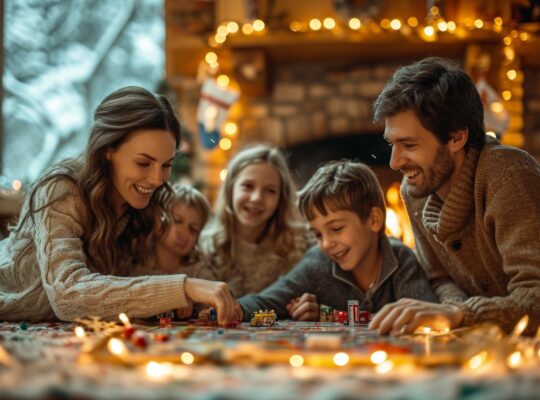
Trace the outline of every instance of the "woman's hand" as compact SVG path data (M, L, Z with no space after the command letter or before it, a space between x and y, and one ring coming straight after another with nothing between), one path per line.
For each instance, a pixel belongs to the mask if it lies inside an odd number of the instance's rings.
M176 309L176 314L177 318L181 319L185 319L191 317L193 313L193 302L189 300L188 301L188 306Z
M385 305L373 318L369 326L370 329L377 330L379 334L412 334L418 327L426 326L432 329L457 328L461 323L463 318L463 314L460 308L454 305L430 303L418 300L403 298L396 302Z
M305 293L300 297L296 298L292 300L287 304L286 308L290 315L292 319L302 321L319 321L319 306L317 298L314 294Z
M189 300L196 303L201 303L208 304L216 308L217 313L218 323L222 325L233 321L236 315L235 306L236 303L233 298L227 284L223 282L218 282L210 281L194 278L186 278L184 286L185 293Z

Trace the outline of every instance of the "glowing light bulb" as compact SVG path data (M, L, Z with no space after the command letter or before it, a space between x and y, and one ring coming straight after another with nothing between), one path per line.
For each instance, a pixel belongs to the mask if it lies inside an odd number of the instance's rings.
M118 318L119 318L122 323L127 326L131 326L130 321L126 314L125 313L121 313Z
M496 101L496 102L491 103L490 108L494 113L501 113L504 109L504 105L503 107L502 103Z
M223 88L227 87L230 81L229 77L227 75L223 74L222 74L217 77L216 81L218 85L219 86Z
M13 190L18 191L22 188L22 182L19 180L16 179L12 181L12 186Z
M449 32L453 32L455 31L457 27L454 21L448 21L447 23L447 27Z
M351 18L349 21L348 26L349 24L350 29L357 30L361 28L361 21L357 18Z
M502 95L503 99L507 101L511 99L512 98L512 94L510 90L506 90L502 92Z
M229 21L226 26L229 33L237 33L239 29L239 24L233 21Z
M439 21L437 25L438 29L443 32L445 32L448 28L448 23L447 25L446 21Z
M515 368L519 367L522 363L522 355L520 351L514 351L507 359L507 365L511 368Z
M230 149L232 146L232 141L228 138L223 138L219 141L219 145L221 149L225 151Z
M223 44L226 40L226 35L216 34L214 37L215 42L218 44Z
M488 355L486 351L483 351L471 357L467 363L467 365L470 369L474 370L479 368L486 362L487 358Z
M298 21L292 21L289 26L290 30L294 32L298 32L302 30L302 24Z
M333 358L333 362L338 366L343 366L347 365L350 359L350 358L347 353L342 352L338 352L340 353L336 353Z
M252 27L253 25L253 30L257 32L261 32L265 29L265 25L264 21L260 20L261 19L257 19L253 22Z
M433 36L435 32L434 28L431 26L426 26L423 31L426 36L429 37Z
M194 361L195 360L193 354L192 354L188 352L183 352L180 357L182 362L187 365L191 365Z
M380 351L375 351L375 352L371 354L370 359L372 363L377 365L381 364L387 360L388 355L385 351L379 350Z
M79 326L77 326L74 328L74 332L77 337L81 339L83 339L86 337L86 333L83 327Z
M375 371L380 374L385 374L389 372L394 368L394 364L392 361L388 360L380 364L375 367Z
M507 70L507 75L508 79L513 80L517 77L517 71L513 69L512 69L508 71Z
M390 27L390 20L386 18L383 18L380 22L380 26L384 29L389 29Z
M217 58L218 60L217 54L214 52L207 52L205 56L205 60L208 64L212 64L217 63Z
M295 355L292 355L289 360L290 365L295 368L301 367L304 363L304 358L300 355Z
M219 176L221 181L225 181L226 177L228 172L227 169L222 169L220 172Z
M503 43L507 46L510 46L512 42L512 41L511 37L507 36L506 35L503 39Z
M253 25L250 23L245 23L242 27L242 33L246 35L251 35L254 31Z
M491 137L496 138L496 133L492 131L486 131L486 135Z
M483 20L479 19L476 19L474 22L474 26L478 29L479 29L483 28L484 24Z
M517 337L521 335L524 331L528 325L529 319L528 315L524 315L519 321L514 328L512 332L512 336Z
M526 32L521 32L519 35L520 40L525 41L527 41L529 38L529 34Z
M335 21L333 18L327 17L329 18L325 18L323 22L323 26L326 27L324 28L330 30L335 28Z
M217 29L217 33L218 35L227 36L229 32L228 27L224 25L220 25Z
M322 25L321 21L319 19L315 18L314 18L310 20L309 25L310 29L317 31L321 29Z
M227 122L224 127L224 132L229 136L234 136L237 132L238 129L236 124L233 122Z
M107 344L107 348L111 353L115 355L120 356L128 352L127 348L123 342L119 339L115 338L111 338L108 342Z
M500 26L504 25L503 24L503 19L500 17L495 17L494 20L495 25Z
M400 20L398 19L392 19L390 23L390 28L397 31L398 30L400 29L402 25Z
M418 21L416 17L409 17L407 20L408 25L414 28L418 26Z

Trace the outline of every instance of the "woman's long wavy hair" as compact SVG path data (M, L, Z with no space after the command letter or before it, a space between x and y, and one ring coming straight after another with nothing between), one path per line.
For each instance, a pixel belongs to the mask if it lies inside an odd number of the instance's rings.
M279 149L267 145L257 144L245 148L238 152L230 161L227 168L227 175L221 187L216 204L215 217L203 233L204 241L213 241L212 251L218 256L221 265L230 265L235 258L234 249L235 234L234 230L235 222L235 217L233 209L233 188L241 171L249 165L261 163L267 163L274 167L279 174L281 183L279 200L275 212L269 220L262 237L272 241L276 254L286 260L298 258L297 239L298 235L305 235L305 225L301 221L296 205L296 188L289 171L286 160Z
M51 205L57 198L38 208L34 205L36 191L46 183L58 179L67 179L76 184L84 207L85 225L82 239L86 257L93 269L104 274L125 274L130 263L134 261L144 261L151 253L146 237L153 231L156 218L163 210L163 205L171 190L169 184L165 183L154 192L147 207L139 210L128 206L126 213L129 218L126 226L118 236L118 220L110 195L113 191L111 164L107 157L107 150L118 148L129 136L132 132L143 129L168 131L175 137L177 147L180 143L180 124L169 101L163 96L153 94L145 89L131 86L117 90L106 97L98 106L94 115L94 120L85 152L79 158L66 160L52 167L35 183L29 194L29 204L28 213L22 217L15 230L19 229L27 218Z

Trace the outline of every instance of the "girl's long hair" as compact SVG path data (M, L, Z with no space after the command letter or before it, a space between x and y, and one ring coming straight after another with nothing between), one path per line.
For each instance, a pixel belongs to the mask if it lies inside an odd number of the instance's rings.
M180 124L168 100L163 96L154 94L142 88L133 86L120 89L110 94L100 103L95 112L93 124L85 152L78 158L64 161L52 167L35 183L29 193L28 212L22 216L15 230L19 229L29 217L33 219L34 215L49 206L59 198L54 198L44 205L35 208L35 193L45 184L54 180L68 179L76 185L83 205L84 230L82 239L85 255L92 269L104 274L125 274L129 264L135 260L143 262L151 253L146 237L151 234L155 223L155 216L161 214L164 202L170 191L170 187L167 182L154 192L147 207L139 210L128 206L126 213L128 223L118 236L118 220L111 198L113 190L111 164L107 158L107 150L120 147L132 132L143 129L168 131L175 137L177 147L180 143Z
M298 236L305 237L305 225L301 221L296 205L296 189L288 168L286 160L279 149L266 145L258 144L244 148L233 157L227 167L227 175L220 189L215 210L215 217L203 234L203 243L210 241L212 245L211 251L218 257L220 265L230 265L235 258L234 249L235 231L234 233L235 219L233 208L233 187L241 171L249 165L260 163L267 163L274 167L280 176L281 184L279 200L275 211L269 220L263 238L271 240L276 254L286 260L296 260L305 249L298 249Z

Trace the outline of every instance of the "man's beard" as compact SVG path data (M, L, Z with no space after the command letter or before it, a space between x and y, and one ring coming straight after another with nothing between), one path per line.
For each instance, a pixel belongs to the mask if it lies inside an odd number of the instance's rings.
M423 169L421 171L423 178L421 185L407 185L407 191L410 196L417 198L425 197L435 192L443 186L451 177L455 169L455 164L446 146L440 145L439 146L432 165L427 170Z

